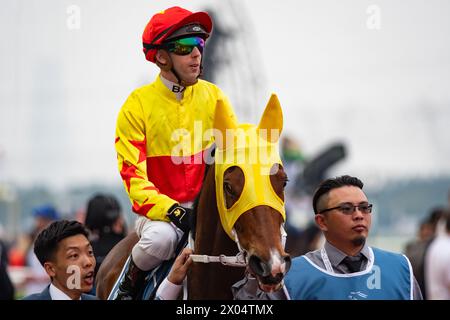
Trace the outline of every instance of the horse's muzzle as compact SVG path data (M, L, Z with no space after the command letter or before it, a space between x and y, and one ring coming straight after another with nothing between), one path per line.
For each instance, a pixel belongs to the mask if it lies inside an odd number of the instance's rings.
M261 285L266 286L275 286L281 283L285 275L290 268L291 264L291 259L289 255L284 256L282 263L278 263L277 266L272 265L272 263L263 261L262 259L255 255L251 255L249 259L249 266L252 272L256 277Z

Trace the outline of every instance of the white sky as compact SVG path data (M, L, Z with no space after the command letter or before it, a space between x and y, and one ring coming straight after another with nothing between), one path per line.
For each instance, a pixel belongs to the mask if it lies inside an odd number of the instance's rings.
M0 71L0 182L28 185L36 183L63 186L86 183L119 183L114 146L114 135L116 116L123 102L133 89L154 79L158 68L145 61L141 48L141 33L153 13L177 4L192 10L200 10L206 7L219 9L225 20L232 23L230 28L247 32L248 47L236 51L231 58L235 71L225 73L239 79L232 84L225 77L217 82L234 102L237 96L236 86L245 91L250 82L239 77L239 69L256 63L258 68L258 109L251 120L256 123L271 92L276 92L282 104L285 117L285 133L296 135L307 155L313 155L331 142L344 141L350 154L347 160L335 168L334 172L355 174L374 184L388 177L423 176L450 174L450 18L450 2L443 0L420 1L416 0L354 1L347 0L295 1L181 1L61 0L3 0L0 15ZM366 24L371 15L366 12L371 4L380 10L380 30L370 30ZM71 29L66 25L70 16L66 9L75 4L80 10L80 29ZM232 3L241 17L247 13L249 25L243 26L229 11Z

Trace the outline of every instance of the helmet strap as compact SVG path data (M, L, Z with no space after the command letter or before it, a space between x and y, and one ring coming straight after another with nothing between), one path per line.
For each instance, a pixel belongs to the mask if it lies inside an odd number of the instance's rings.
M201 59L200 64L200 72L198 76L197 77L198 80L203 74L203 53Z
M186 87L187 85L184 80L182 80L176 71L172 63L172 68L170 70L175 77L176 77L177 81L178 84L183 87Z

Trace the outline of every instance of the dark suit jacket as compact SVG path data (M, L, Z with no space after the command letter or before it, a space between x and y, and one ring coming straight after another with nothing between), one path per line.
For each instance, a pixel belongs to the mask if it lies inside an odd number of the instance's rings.
M43 291L39 293L29 295L23 298L22 300L52 300L49 290L49 284ZM97 297L87 294L81 294L81 300L97 300Z
M0 300L13 300L14 298L14 287L10 279L7 270L8 260L7 254L6 247L0 240Z

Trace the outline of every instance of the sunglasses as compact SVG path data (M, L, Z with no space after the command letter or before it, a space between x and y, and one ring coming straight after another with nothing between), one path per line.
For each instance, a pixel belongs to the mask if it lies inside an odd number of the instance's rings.
M188 38L184 38L169 42L164 45L165 47L168 51L177 55L181 55L182 56L190 54L194 49L196 46L199 50L201 54L202 53L205 45L205 40L199 37L190 37Z
M350 203L344 203L336 207L325 209L319 212L320 213L329 212L327 211L337 210L346 215L351 215L355 212L356 208L361 212L365 214L368 214L372 212L372 208L373 206L372 204L364 203L357 205L356 206Z

